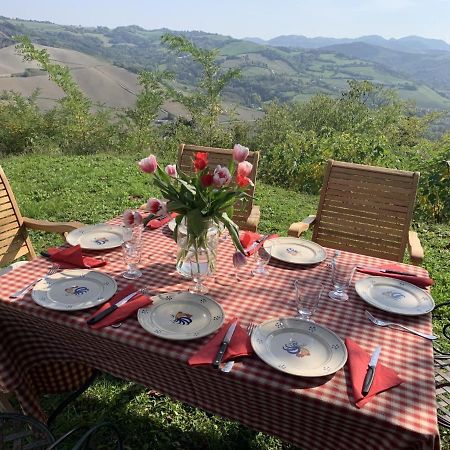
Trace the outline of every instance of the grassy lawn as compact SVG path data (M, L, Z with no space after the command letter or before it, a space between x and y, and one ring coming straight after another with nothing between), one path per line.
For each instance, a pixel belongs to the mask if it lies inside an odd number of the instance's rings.
M55 434L59 436L74 426L83 423L91 424L104 420L114 421L125 434L126 448L136 450L159 449L294 449L273 437L254 431L234 422L225 420L160 395L138 385L104 376L62 414L56 423ZM88 224L101 222L122 213L124 209L142 204L150 196L157 196L158 192L151 184L149 176L139 173L135 162L144 155L50 156L29 155L2 159L1 163L12 185L23 215L50 220L78 220ZM259 183L257 187L257 202L262 210L261 232L277 232L285 236L289 225L316 210L318 198ZM416 224L426 252L425 266L436 281L432 294L437 304L448 300L447 293L450 288L450 275L448 271L448 261L450 257L450 225ZM57 237L40 233L32 233L32 239L37 251L59 242ZM45 399L45 406L50 410L58 399L53 396ZM445 441L443 448L450 448Z

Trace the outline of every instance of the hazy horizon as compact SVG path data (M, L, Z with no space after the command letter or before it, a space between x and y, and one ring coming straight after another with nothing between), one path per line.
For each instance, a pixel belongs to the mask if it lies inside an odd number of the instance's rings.
M266 40L282 35L303 35L309 37L353 38L370 35L379 35L387 39L404 37L413 35L435 39L440 39L450 43L450 32L448 25L450 18L450 1L440 0L340 0L339 4L332 0L303 0L301 3L295 0L286 0L282 3L271 0L248 0L244 2L233 0L220 4L214 4L193 0L186 2L179 0L173 0L162 2L139 0L130 0L125 4L116 0L89 2L85 0L58 2L54 0L24 0L20 2L5 0L0 7L0 14L7 17L31 20L48 21L58 24L90 27L103 26L114 28L119 26L136 25L149 30L163 28L180 31L190 31L194 30L231 36L240 39L247 37L256 37Z

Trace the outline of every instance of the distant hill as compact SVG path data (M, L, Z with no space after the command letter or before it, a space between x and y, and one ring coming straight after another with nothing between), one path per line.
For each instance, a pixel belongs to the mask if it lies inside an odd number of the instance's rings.
M198 31L176 32L165 29L147 30L137 26L126 26L114 28L66 26L45 22L0 18L0 47L8 47L9 57L0 55L0 90L15 85L22 89L27 81L7 78L15 69L10 61L14 35L25 34L35 43L54 48L52 55L63 63L73 63L72 72L84 90L97 101L112 106L122 106L132 98L127 91L136 92L136 73L141 70L167 69L177 73L177 86L189 91L200 75L200 66L191 60L171 53L160 43L163 33L183 34L198 46L219 49L219 58L223 68L238 67L243 75L224 91L227 104L238 104L238 113L251 119L257 116L264 103L274 100L285 101L305 100L317 93L336 95L347 89L347 79L368 80L396 90L402 98L415 100L419 107L450 111L450 53L440 41L412 37L395 40L397 46L400 40L403 46L417 44L415 53L386 48L390 40L383 46L372 44L384 38L370 36L363 38L372 42L350 42L346 39L291 37L280 37L278 42L285 42L283 46L262 45L260 39L244 40ZM34 86L45 81L45 76L28 71L26 75L35 74L27 82ZM310 46L307 48L295 48L286 44L291 38ZM33 68L28 62L19 69L23 72ZM57 55L62 49L79 53L65 53L63 58ZM82 58L94 58L88 61ZM6 77L1 78L2 71Z
M283 35L265 41L258 38L244 38L247 40L255 42L262 45L279 46L294 48L314 49L337 45L357 43L364 43L399 51L413 53L426 53L432 51L439 51L450 52L450 45L442 40L419 37L420 36L409 36L397 39L393 38L387 39L377 35L372 35L355 38L339 38L317 37L309 38L302 35Z

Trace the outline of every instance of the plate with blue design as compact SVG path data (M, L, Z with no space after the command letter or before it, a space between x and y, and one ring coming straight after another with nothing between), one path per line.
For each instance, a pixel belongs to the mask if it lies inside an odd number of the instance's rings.
M304 377L317 377L330 375L341 369L346 363L348 354L345 344L337 334L325 327L312 322L297 318L286 317L282 318L271 319L258 326L251 335L251 344L256 354L266 363L276 369L289 374Z
M53 275L46 276L35 285L32 291L32 299L39 305L49 309L64 311L73 311L86 309L100 305L109 300L117 292L117 285L115 280L110 276L104 273L86 269L76 269L72 270L64 270Z
M177 292L175 293L161 294L152 298L153 302L151 306L139 309L137 316L140 325L148 332L161 338L172 340L190 340L200 338L208 335L218 330L223 325L225 314L220 304L208 296L186 292Z
M102 224L97 224L95 225L88 225L71 231L66 237L67 242L71 245L80 245L81 249L92 250L105 250L119 247L124 241L122 227L114 225Z
M281 261L292 264L303 265L310 265L317 264L325 260L327 256L327 254L324 248L315 242L293 237L279 237L277 238L265 240L263 245L266 250L270 248L272 257Z
M370 276L359 280L355 284L355 289L359 296L367 303L379 309L395 314L411 316L415 316L429 313L434 309L435 305L433 298L429 293L413 284L395 278L375 276Z

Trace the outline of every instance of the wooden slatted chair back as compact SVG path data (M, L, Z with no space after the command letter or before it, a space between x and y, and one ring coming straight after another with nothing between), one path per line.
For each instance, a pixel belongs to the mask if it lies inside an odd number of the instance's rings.
M193 161L197 152L204 152L208 153L208 167L213 171L217 165L228 166L232 159L233 149L227 149L184 144L181 144L179 149L178 162L178 167L184 172L190 174L194 173ZM251 199L243 204L241 201L236 202L234 209L233 221L242 229L246 229L247 220L252 211L253 205L253 200ZM246 193L253 196L255 191L257 171L259 159L259 151L250 152L246 160L254 166L250 176L254 186L250 186Z
M23 223L22 217L10 185L8 180L2 168L0 166L0 267L10 264L19 258L25 256L29 259L34 259L36 255Z
M329 160L327 165L312 240L323 246L396 261L402 261L408 240L408 234L412 218L419 177L419 173Z

